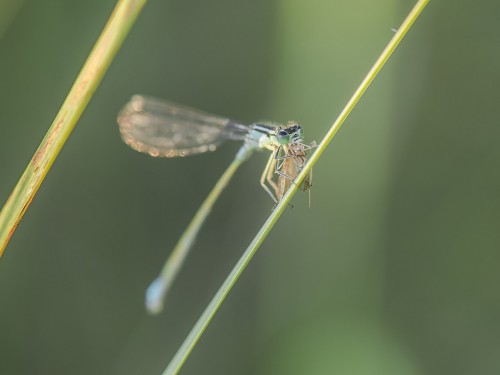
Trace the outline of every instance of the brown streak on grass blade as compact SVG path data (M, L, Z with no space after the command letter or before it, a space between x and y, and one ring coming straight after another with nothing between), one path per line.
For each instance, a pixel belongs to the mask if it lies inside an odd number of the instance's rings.
M147 0L119 0L112 13L105 27L54 120L54 121L8 199L0 213L0 257L19 223L52 165L103 77L115 55Z

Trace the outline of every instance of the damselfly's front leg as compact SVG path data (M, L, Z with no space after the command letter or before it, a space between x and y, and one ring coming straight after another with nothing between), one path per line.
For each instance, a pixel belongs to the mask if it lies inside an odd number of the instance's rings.
M278 194L279 189L278 185L274 182L273 177L274 179L274 171L276 167L277 162L276 157L274 157L269 166L267 171L266 180L270 186L274 189L276 199L279 195Z
M260 183L263 188L271 197L276 204L278 202L277 201L276 197L265 183L267 181L271 187L275 190L275 193L278 189L278 188L274 181L272 181L273 171L275 168L276 162L275 153L273 152L270 156L261 177L260 182Z

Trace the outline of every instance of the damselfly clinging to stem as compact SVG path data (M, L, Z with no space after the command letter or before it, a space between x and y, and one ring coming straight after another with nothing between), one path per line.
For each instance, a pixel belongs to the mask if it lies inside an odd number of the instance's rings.
M182 265L202 225L218 197L237 169L254 151L268 149L271 154L261 177L260 184L276 203L281 198L305 164L307 153L315 144L307 145L303 143L303 128L294 122L283 127L264 123L257 123L246 125L230 119L214 115L159 99L136 95L124 107L117 116L121 136L125 143L135 150L157 157L173 157L193 155L213 151L221 144L228 140L244 141L233 161L225 171L200 207L184 232L164 265L160 274L149 287L146 293L146 308L152 313L159 313L162 309L165 296ZM310 186L309 176L301 184L302 190L307 190Z

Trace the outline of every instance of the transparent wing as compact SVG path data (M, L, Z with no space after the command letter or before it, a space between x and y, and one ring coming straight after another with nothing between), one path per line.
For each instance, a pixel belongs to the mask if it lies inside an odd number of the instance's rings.
M135 95L131 99L120 112L117 119L121 136L124 142L132 148L155 157L173 157L197 154L215 150L220 144L229 139L234 140L243 140L249 129L244 125L238 124L226 118L210 114L194 109L151 97Z

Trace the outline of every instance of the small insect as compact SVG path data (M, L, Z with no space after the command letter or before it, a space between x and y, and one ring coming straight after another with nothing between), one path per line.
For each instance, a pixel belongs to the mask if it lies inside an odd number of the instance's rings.
M288 190L295 179L304 167L307 161L307 152L317 146L315 141L308 145L301 142L299 143L292 143L283 148L284 152L282 155L278 155L278 160L275 172L278 175L277 182L276 196L279 202ZM310 204L310 189L312 186L312 169L303 180L299 186L299 189L303 191L309 191L309 206Z

